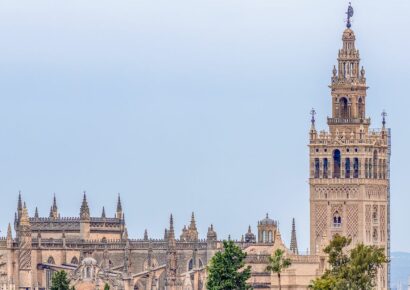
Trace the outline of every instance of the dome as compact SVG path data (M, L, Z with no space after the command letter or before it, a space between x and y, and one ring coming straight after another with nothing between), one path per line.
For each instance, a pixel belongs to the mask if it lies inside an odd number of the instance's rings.
M269 218L268 214L266 214L266 217L262 220L260 222L261 225L276 225L276 222L273 220Z
M95 266L97 265L97 261L93 258L92 257L88 257L86 258L82 261L82 265L89 266Z

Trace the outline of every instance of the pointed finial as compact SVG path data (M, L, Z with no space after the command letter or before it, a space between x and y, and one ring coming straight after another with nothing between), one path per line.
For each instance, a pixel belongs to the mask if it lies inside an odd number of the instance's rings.
M349 2L349 4L347 12L346 11L347 17L347 25L346 23L347 28L351 28L351 17L353 17L354 11L352 5L351 7L351 2Z
M296 235L295 218L293 218L292 223L291 241L290 245L290 249L294 254L298 254L297 236Z
M89 219L90 215L90 213L89 209L86 195L86 191L84 191L83 194L83 199L82 204L80 210L80 217L83 219Z
M248 228L248 233L252 233L251 229L251 225L249 225Z
M310 112L310 113L312 117L311 118L311 122L313 129L315 125L315 118L316 112L314 108L312 108Z
M196 225L195 216L194 212L192 212L190 225L189 228L192 229L196 229Z
M18 198L18 204L17 208L20 212L23 208L22 203L22 198L21 191L19 191Z
M57 208L56 195L54 192L53 203L53 209L57 210Z
M122 212L122 205L120 195L120 193L118 193L117 208L117 212Z
M168 233L168 246L172 248L174 248L176 245L175 237L174 226L173 216L171 213L170 218L170 225Z
M28 212L25 202L23 206L22 215L20 220L20 224L23 225L28 225L30 223L29 218Z
M34 216L35 218L39 218L38 207L36 207L35 210L35 215Z
M383 128L384 130L386 123L386 119L387 113L384 109L381 115L382 115L382 122Z
M269 214L267 212L266 214L266 219L270 218L269 217Z
M147 229L145 229L144 234L144 240L147 241L148 239L148 234Z
M126 226L124 229L123 238L124 240L128 240L128 231Z
M10 222L8 225L7 234L7 239L10 240L12 239L12 230Z
M105 208L103 205L102 212L101 218L102 216L102 218L106 218Z

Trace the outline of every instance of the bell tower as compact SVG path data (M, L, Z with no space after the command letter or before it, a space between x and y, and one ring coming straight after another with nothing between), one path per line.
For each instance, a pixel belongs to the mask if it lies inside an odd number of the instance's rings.
M360 55L355 43L356 37L351 27L350 19L353 15L353 9L349 4L347 26L342 35L342 47L338 52L338 65L333 68L330 87L331 93L332 115L327 118L328 130L317 131L315 125L315 118L316 112L312 110L309 148L310 156L310 249L312 254L319 254L321 250L332 238L336 234L352 238L352 245L359 243L384 247L388 257L389 251L389 196L390 132L385 125L385 113L382 114L382 129L370 129L371 121L366 115L367 87L364 67L360 67ZM377 289L388 289L388 266L379 272Z

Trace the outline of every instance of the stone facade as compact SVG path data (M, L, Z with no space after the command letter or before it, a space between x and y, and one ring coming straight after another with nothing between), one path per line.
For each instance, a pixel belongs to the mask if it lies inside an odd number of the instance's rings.
M311 254L321 253L320 244L327 243L333 235L338 234L352 238L352 246L360 242L369 245L376 245L385 248L388 255L389 232L388 220L389 200L389 166L390 162L389 131L385 126L385 113L383 113L382 129L370 129L370 118L366 117L367 86L364 67L360 68L360 59L359 52L355 46L355 33L348 27L343 33L342 39L343 45L338 54L338 68L334 67L330 85L332 108L332 116L327 119L329 130L317 132L315 126L314 111L312 111L312 121L309 146L310 154L310 220L311 224L310 241ZM378 282L378 289L387 289L388 279L387 267L379 273Z
M360 65L359 51L355 47L355 35L348 20L348 27L342 35L343 45L338 54L338 67L333 69L331 84L332 117L327 118L329 130L318 132L315 127L315 113L312 109L312 122L310 132L310 254L302 255L298 249L295 221L293 219L290 246L284 246L277 222L268 216L257 222L257 234L252 233L251 225L240 241L235 241L247 254L246 263L252 267L252 275L249 281L255 289L278 289L277 276L266 271L269 256L278 248L283 249L293 265L282 273L282 289L297 290L307 289L312 280L320 276L327 267L323 250L333 235L338 233L352 238L354 244L359 242L385 247L388 254L389 238L389 165L390 161L389 132L386 128L383 114L382 129L370 130L370 118L366 117L367 89L365 71ZM55 196L48 217L40 217L38 209L31 218L19 193L14 225L15 233L14 237L10 224L5 238L0 238L0 290L34 289L49 290L53 271L66 270L72 285L78 290L102 289L106 283L114 290L205 290L207 273L206 266L213 255L223 247L212 224L209 228L205 239L200 238L193 212L188 227L184 227L177 239L172 216L162 239L150 239L146 230L143 239L129 239L120 197L114 217L107 217L104 207L100 217L91 217L85 192L78 217L61 217ZM388 289L388 269L386 266L378 275L378 289Z

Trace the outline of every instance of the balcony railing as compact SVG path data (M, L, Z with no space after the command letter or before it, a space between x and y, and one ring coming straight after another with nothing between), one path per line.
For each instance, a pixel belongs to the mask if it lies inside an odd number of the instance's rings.
M328 117L328 123L329 125L342 124L359 124L370 125L370 123L371 119L369 118L362 119L354 118L332 118Z

